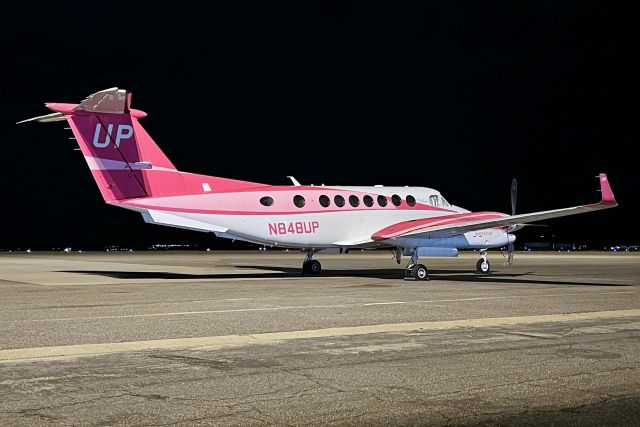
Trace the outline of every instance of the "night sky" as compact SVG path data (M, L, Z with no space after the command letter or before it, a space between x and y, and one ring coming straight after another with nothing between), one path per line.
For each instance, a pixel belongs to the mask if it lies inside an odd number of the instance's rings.
M180 170L275 184L288 184L287 175L295 175L302 183L354 185L411 185L437 188L451 202L473 210L510 211L509 192L512 176L519 179L518 212L523 213L598 201L596 173L607 172L620 208L547 222L552 228L522 230L519 243L553 233L556 241L596 244L640 244L637 165L639 151L637 71L631 65L638 54L635 13L609 1L515 1L419 2L412 5L332 2L214 2L205 9L175 1L170 9L137 7L126 3L85 1L73 5L61 2L4 9L0 43L3 52L1 93L2 105L0 248L102 248L110 244L144 248L154 243L192 243L207 247L230 247L211 235L145 224L139 214L105 205L79 152L62 123L14 125L18 120L47 113L43 101L80 102L86 95L115 85L133 91L133 106L150 113L141 123Z

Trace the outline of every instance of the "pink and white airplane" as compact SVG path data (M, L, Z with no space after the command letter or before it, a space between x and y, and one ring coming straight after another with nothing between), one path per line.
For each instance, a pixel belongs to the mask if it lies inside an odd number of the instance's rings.
M391 248L399 264L402 255L411 256L404 275L406 279L428 280L428 269L418 261L420 256L458 256L458 249L481 249L476 271L486 273L490 271L486 249L508 246L511 260L515 238L512 232L532 222L615 207L617 203L604 173L599 174L601 199L598 203L532 213L515 215L515 179L512 188L512 215L495 212L472 212L451 204L436 190L424 187L344 186L301 186L292 176L293 185L277 186L179 171L165 155L139 123L146 113L131 107L131 93L117 88L111 88L91 95L79 104L45 103L54 113L25 120L42 122L67 121L106 203L139 212L146 222L212 233L220 237L285 248L300 248L307 253L302 269L303 273L318 274L321 270L321 264L313 258L314 252L325 250L342 252L350 248Z

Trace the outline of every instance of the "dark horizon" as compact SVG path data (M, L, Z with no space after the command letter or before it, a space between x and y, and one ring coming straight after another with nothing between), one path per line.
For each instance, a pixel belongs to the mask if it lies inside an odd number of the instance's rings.
M211 15L189 5L170 10L127 5L59 4L40 6L33 12L16 7L6 15L29 18L5 21L0 42L5 53L0 176L4 185L0 223L0 248L58 248L98 249L113 245L142 248L159 243L192 243L204 248L233 248L231 243L210 235L145 224L139 214L104 205L87 167L62 123L13 125L16 121L46 113L44 101L78 102L91 93L115 85L133 92L133 106L150 114L140 122L180 170L274 184L288 184L287 174L306 184L427 186L437 189L451 202L471 210L510 211L509 190L512 177L519 180L518 213L591 203L599 200L597 173L606 172L620 206L615 209L544 222L552 227L520 230L518 244L552 232L555 241L601 246L640 244L640 230L634 218L638 209L636 165L638 158L635 97L633 13L609 2L586 1L577 3L533 2L431 2L393 7L335 2L276 4L213 4Z

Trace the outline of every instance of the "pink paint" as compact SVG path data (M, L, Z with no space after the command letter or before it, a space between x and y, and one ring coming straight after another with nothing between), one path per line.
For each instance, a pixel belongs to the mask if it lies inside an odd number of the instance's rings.
M143 111L125 108L125 114L111 113L95 113L79 109L77 104L47 103L48 108L65 114L82 152L91 168L93 176L105 201L111 202L148 197L158 197L202 193L204 183L216 191L237 191L241 189L261 187L262 184L210 176L179 172L140 124L137 119L147 115ZM105 167L100 167L99 164L123 164L121 170Z
M122 201L131 206L157 210L169 210L178 212L228 214L269 215L298 214L384 210L389 211L397 210L424 211L431 213L452 213L456 211L420 203L411 208L405 203L397 207L391 204L384 207L376 205L369 207L362 204L355 208L347 204L340 208L333 203L334 196L340 195L347 199L352 195L358 196L361 200L363 192L340 190L328 187L320 187L321 191L316 191L316 187L288 186L270 186L238 187L234 185L235 181L223 182L224 178L214 178L177 172L185 181L192 180L196 189L195 193L178 195L174 197L158 198L148 200ZM305 196L306 202L304 208L299 208L294 205L293 200L295 195ZM329 207L324 207L319 203L320 195L327 195L333 201ZM274 201L273 206L264 206L258 201L265 196L271 197ZM203 194L200 186L203 181L210 184L212 193ZM145 170L146 177L155 174L170 174L170 171L156 171L152 170Z
M426 218L401 222L382 229L372 235L372 240L383 240L393 238L406 233L420 229L424 229L428 232L428 227L432 227L459 224L474 221L501 218L507 217L509 215L495 212L477 212L475 213L467 213Z
M74 109L78 107L78 104L62 103L45 103L45 106L53 111L58 112L65 114L73 112Z
M600 204L611 205L617 205L617 201L616 201L610 185L607 177L605 173L600 173L599 175L601 196L601 200Z
M303 194L294 187L291 191L278 193L270 191L271 187L264 186L259 193L234 192L215 194L184 195L175 197L129 200L120 201L124 205L147 209L187 213L233 215L284 215L324 213L337 212L407 210L432 213L441 211L454 212L427 205L417 205L412 208L407 206L367 207L361 205L356 208L347 205L340 209L334 205L328 208L321 207L318 203L312 203L308 198L304 208L298 208L293 205L292 198L297 194ZM270 207L261 206L259 199L265 195L273 195L274 205ZM348 194L348 192L340 193L337 194Z
M300 221L295 222L286 222L270 223L268 224L269 234L272 235L284 235L288 234L292 235L299 234L309 234L316 233L318 226L318 222Z

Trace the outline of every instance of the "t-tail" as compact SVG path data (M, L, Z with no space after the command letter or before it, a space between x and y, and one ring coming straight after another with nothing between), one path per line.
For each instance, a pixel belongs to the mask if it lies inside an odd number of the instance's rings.
M265 185L256 183L182 172L176 168L139 123L139 119L146 116L145 112L131 108L131 92L116 88L111 88L92 94L79 104L57 103L45 103L54 113L25 120L17 123L32 121L44 122L67 121L105 201L115 203L130 199L149 197L158 197L215 192L225 192Z

